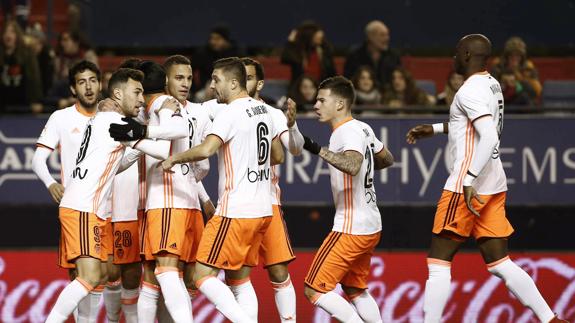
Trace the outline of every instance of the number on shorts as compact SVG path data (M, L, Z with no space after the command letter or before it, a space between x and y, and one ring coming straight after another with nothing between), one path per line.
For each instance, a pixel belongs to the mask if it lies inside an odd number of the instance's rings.
M123 248L129 247L132 245L132 241L131 232L127 230L123 230L125 231L116 231L114 232L115 240L115 246L116 248L120 248L125 247Z

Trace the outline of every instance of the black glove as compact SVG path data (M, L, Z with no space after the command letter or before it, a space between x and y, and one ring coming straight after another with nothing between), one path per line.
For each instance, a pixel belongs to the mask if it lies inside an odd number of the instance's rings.
M142 139L146 137L147 131L147 126L139 123L132 118L128 117L121 118L128 124L119 124L111 123L109 130L110 136L117 141L132 141Z
M320 151L321 150L321 146L310 138L304 135L303 137L304 139L304 143L303 148L308 151L312 153L317 155Z

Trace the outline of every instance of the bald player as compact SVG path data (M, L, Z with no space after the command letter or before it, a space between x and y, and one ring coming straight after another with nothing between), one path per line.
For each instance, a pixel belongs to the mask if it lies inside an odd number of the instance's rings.
M503 126L504 103L500 85L486 70L491 51L491 44L488 38L479 34L472 34L464 37L458 42L454 59L455 71L464 76L466 81L456 94L450 109L449 122L413 127L407 134L407 142L413 144L419 139L430 137L439 133L448 134L451 161L450 172L436 211L431 245L428 257L429 276L426 285L424 300L425 323L440 322L449 295L451 280L450 268L452 260L462 243L471 236L475 238L489 272L503 280L511 293L525 306L531 309L541 322L567 322L558 319L541 295L531 277L508 257L508 239L514 230L506 217L505 206L507 183L499 153L499 147Z

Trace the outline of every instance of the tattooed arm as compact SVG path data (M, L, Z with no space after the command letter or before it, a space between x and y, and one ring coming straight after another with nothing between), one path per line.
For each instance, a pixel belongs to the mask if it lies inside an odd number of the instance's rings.
M363 160L363 156L359 152L351 150L346 151L338 153L333 152L324 147L322 147L318 155L327 162L339 170L354 177L358 173L361 167Z
M374 169L379 170L386 168L390 166L394 163L394 158L390 151L388 149L384 148L380 151L380 152L374 155Z

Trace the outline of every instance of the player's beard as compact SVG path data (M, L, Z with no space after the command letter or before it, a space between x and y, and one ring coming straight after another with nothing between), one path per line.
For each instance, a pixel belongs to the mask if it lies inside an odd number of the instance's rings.
M89 109L91 109L95 107L97 105L98 101L98 97L95 92L94 95L94 102L88 102L88 101L85 97L81 95L77 95L77 99L80 103L82 107Z

